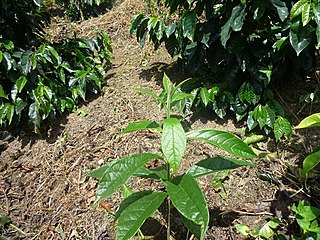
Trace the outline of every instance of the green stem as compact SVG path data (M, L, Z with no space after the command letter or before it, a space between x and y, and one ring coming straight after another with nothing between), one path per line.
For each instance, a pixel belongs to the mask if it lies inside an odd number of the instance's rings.
M171 205L171 201L169 195L167 198L167 204L168 208L167 215L168 213L167 222L167 240L170 240L171 232L170 222L171 208L170 209ZM170 165L171 164L167 163L167 167L168 181L170 181Z

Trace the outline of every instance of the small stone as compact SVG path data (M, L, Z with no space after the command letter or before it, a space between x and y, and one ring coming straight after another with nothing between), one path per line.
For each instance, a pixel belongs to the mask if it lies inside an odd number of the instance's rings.
M102 159L101 158L98 162L99 167L100 166L104 164L104 160Z

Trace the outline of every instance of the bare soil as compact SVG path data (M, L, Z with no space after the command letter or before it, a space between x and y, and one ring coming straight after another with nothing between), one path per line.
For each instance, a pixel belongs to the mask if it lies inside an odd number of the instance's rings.
M135 13L148 11L143 2L126 0L120 3L107 13L99 17L78 23L69 23L57 18L48 29L48 38L53 40L73 35L75 31L78 36L88 37L92 35L95 28L105 29L111 38L114 51L113 68L108 72L107 83L99 96L93 96L79 108L78 112L61 117L48 131L41 136L24 132L2 147L0 155L0 215L8 215L12 223L0 228L0 239L115 239L114 226L110 212L116 211L122 198L120 191L97 206L93 206L97 181L86 176L90 171L113 159L118 159L133 153L144 152L159 153L159 134L152 132L140 132L124 135L119 132L130 122L145 119L160 120L164 118L164 113L158 110L156 103L150 97L134 92L134 88L143 87L157 92L161 92L161 79L165 71L173 81L181 81L184 77L163 47L154 52L150 45L141 50L136 40L129 35L128 28L131 18ZM244 167L233 171L224 182L227 197L224 201L218 192L211 187L211 178L201 178L199 183L204 192L210 208L210 225L205 239L244 239L235 229L234 224L245 223L251 228L260 227L275 216L284 217L288 216L292 202L302 198L304 194L291 195L296 193L299 188L286 168L300 160L305 152L302 143L304 139L296 134L290 144L276 144L270 139L255 146L265 151L273 153L267 158L254 159L258 167L252 168ZM210 112L202 112L183 119L184 128L189 129L212 128L224 130L239 134L241 125L237 124L231 119L219 120ZM199 142L191 142L185 157L182 170L204 158L227 154L215 148ZM150 239L165 239L165 214L158 213L153 219L149 219L142 229L143 234ZM173 212L172 221L172 239L187 239L188 234L177 214ZM150 189L160 187L150 180L133 179L128 184L134 189ZM280 186L257 178L260 173L271 174L280 180ZM317 134L312 136L313 142L320 142Z

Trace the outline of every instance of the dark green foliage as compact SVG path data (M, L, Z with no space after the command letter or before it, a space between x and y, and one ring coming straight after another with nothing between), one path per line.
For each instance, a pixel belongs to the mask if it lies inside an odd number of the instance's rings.
M14 117L18 122L22 116L23 120L27 118L37 127L40 127L41 122L49 117L54 118L56 114L74 110L79 99L85 100L87 92L97 93L100 90L105 74L104 64L110 64L111 55L111 49L108 37L102 33L91 40L71 39L66 39L52 45L44 44L32 51L15 48L12 42L0 42L0 75L0 125L3 127L10 125Z
M210 101L209 93L204 90L197 91L204 106L212 108L219 117L224 117L229 109L235 112L238 121L246 119L249 130L258 127L268 133L273 129L278 116L283 116L283 110L278 102L274 99L270 86L270 82L288 84L291 79L303 77L315 64L315 55L320 42L320 1L309 1L305 0L293 1L270 0L266 1L259 0L247 1L220 1L166 0L165 4L171 13L176 15L171 20L154 17L149 17L139 14L134 17L131 24L130 32L136 36L142 47L147 39L152 40L156 49L164 42L169 54L180 62L187 73L200 76L199 86L204 84L218 89ZM284 121L277 120L277 127ZM289 136L288 132L283 135ZM261 120L260 115L264 116Z
M0 40L0 129L8 129L17 125L20 121L24 122L28 121L38 128L45 119L53 119L58 114L68 111L73 111L80 99L85 100L88 92L98 93L105 78L105 67L111 64L111 47L109 37L103 32L97 32L96 37L89 40L79 39L65 39L55 43L47 43L42 37L43 28L50 20L48 13L40 6L40 1L33 0L25 1L18 0L12 1L0 0L0 27L1 31Z
M37 3L41 1L31 0L0 0L0 40L5 39L13 41L14 45L18 47L23 47L27 45L34 45L37 41L38 37L43 33L43 27L50 22L50 17L47 11L39 7L41 6Z
M65 9L65 13L68 18L72 20L81 20L94 16L98 16L100 12L112 7L114 0L55 0L56 3L61 6Z

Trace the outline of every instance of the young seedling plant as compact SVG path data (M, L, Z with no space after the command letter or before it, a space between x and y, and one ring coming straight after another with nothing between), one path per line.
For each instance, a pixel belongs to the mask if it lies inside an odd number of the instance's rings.
M129 178L134 176L157 179L163 184L165 190L161 191L142 190L128 195L122 202L115 215L117 226L116 235L118 240L132 239L146 220L166 201L168 205L167 234L167 239L170 240L170 206L174 206L182 218L183 222L190 232L198 239L203 239L209 223L209 213L208 206L203 193L197 182L197 178L212 174L220 171L232 169L242 166L256 166L251 162L245 160L257 157L250 147L234 134L224 131L212 129L208 130L195 130L186 132L178 119L171 117L173 106L191 95L180 92L180 87L183 82L177 85L173 84L164 73L163 82L164 89L159 96L145 89L135 89L138 91L153 96L166 111L166 117L161 124L148 120L131 123L122 132L127 133L140 130L154 129L161 132L161 155L150 153L139 153L109 162L105 165L93 171L89 175L100 180L96 190L97 203L116 192L119 187L124 187ZM217 147L239 158L238 159L219 156L202 160L197 163L181 174L177 172L181 166L188 140L200 140ZM162 165L154 169L149 169L144 166L149 162L157 159L162 161Z

